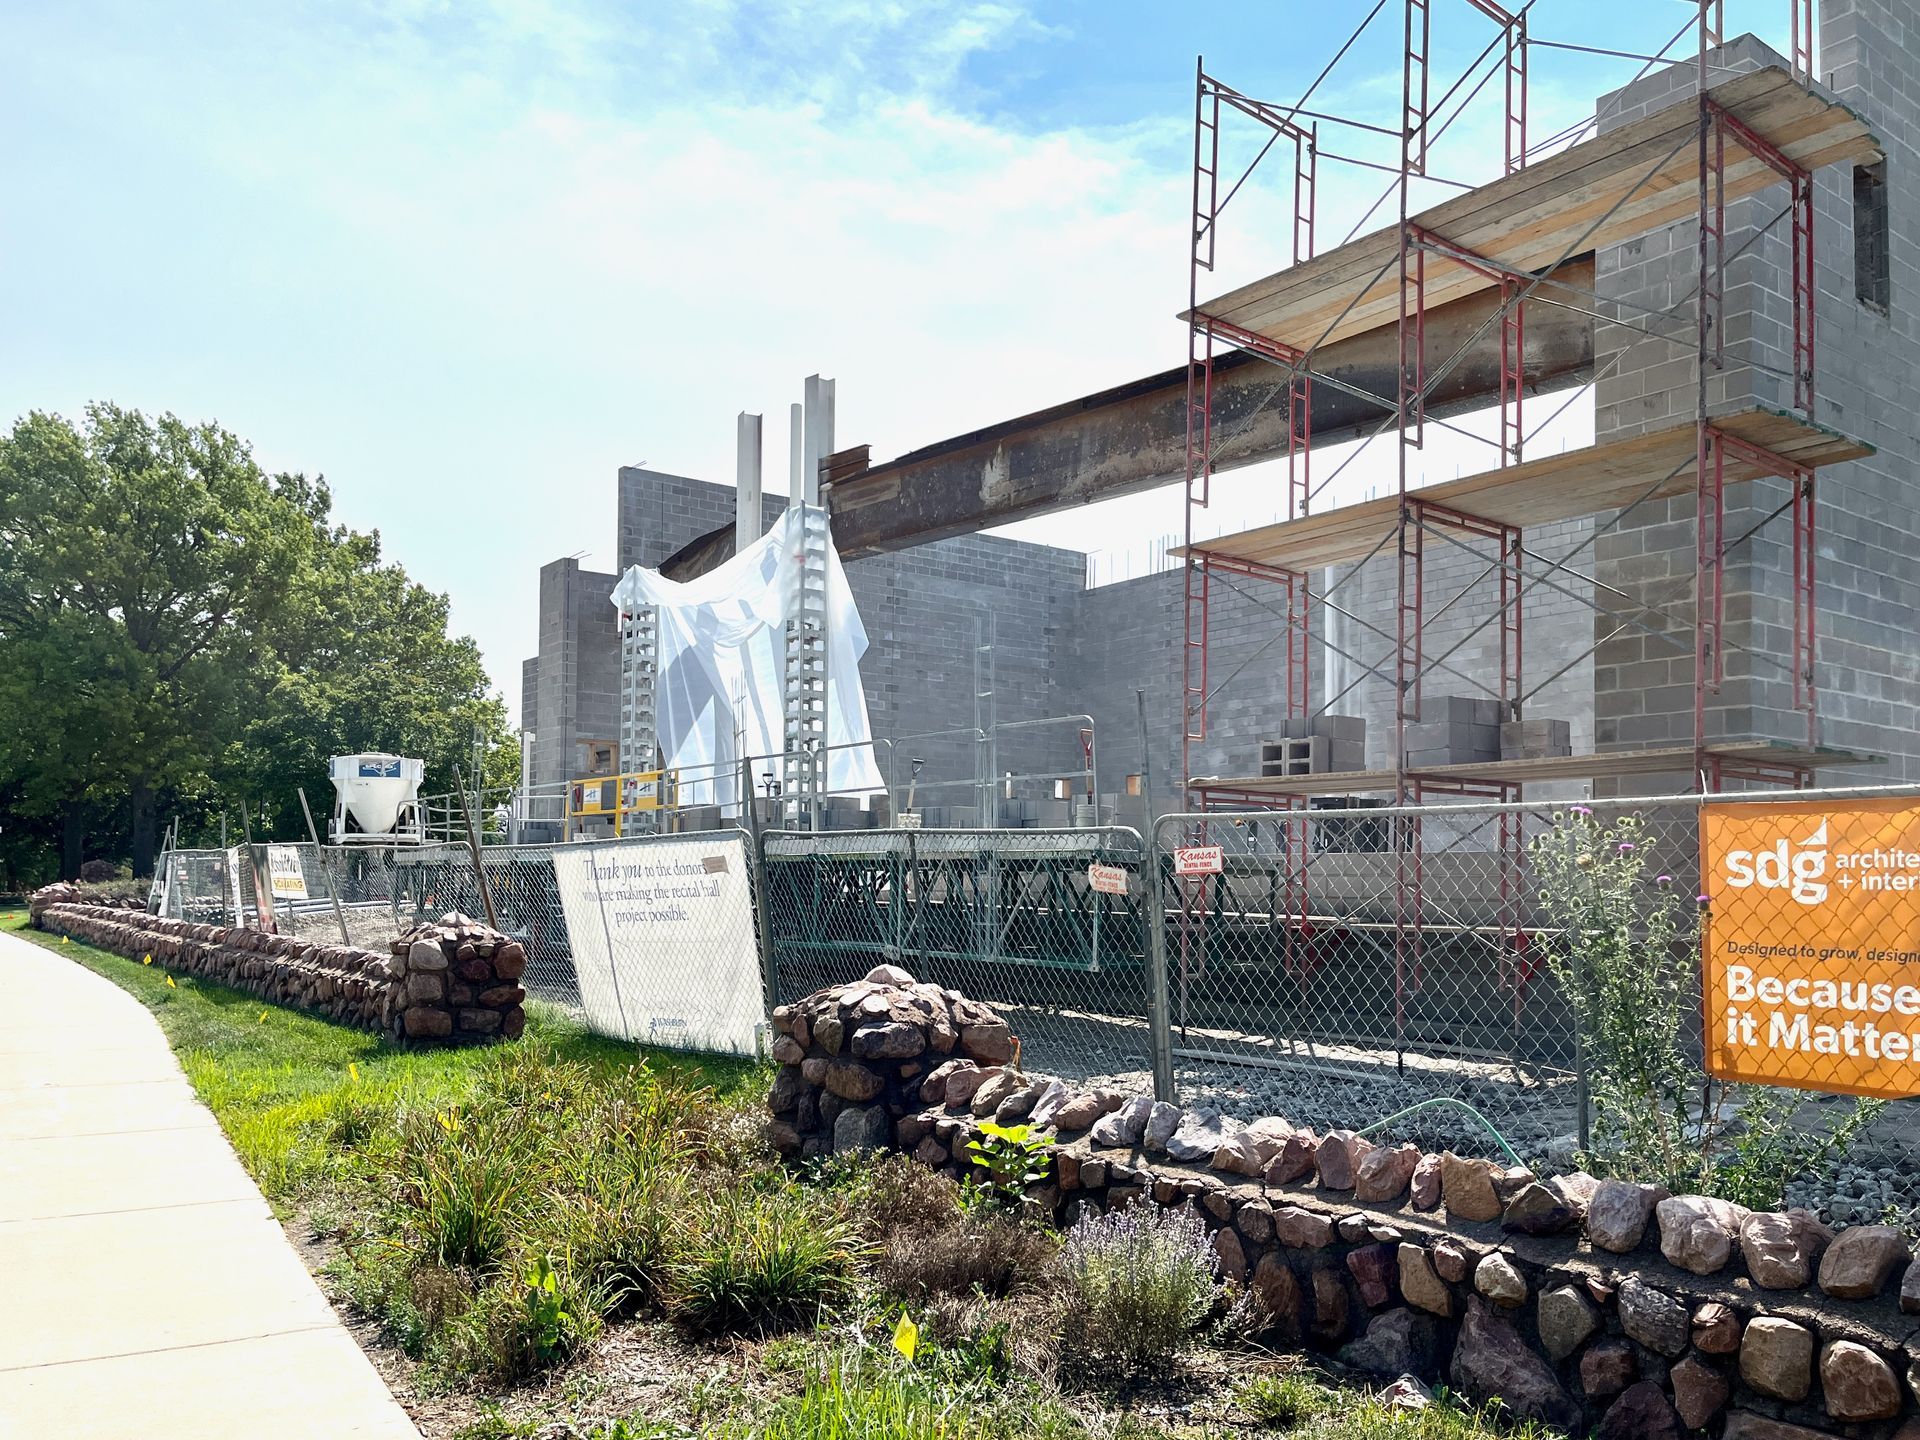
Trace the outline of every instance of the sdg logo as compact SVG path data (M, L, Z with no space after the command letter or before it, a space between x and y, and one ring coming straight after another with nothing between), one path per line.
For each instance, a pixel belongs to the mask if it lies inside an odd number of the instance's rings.
M1828 857L1828 826L1824 818L1815 831L1795 846L1782 837L1770 847L1758 850L1729 850L1725 856L1726 884L1735 890L1757 886L1764 889L1787 889L1792 899L1803 905L1817 905L1826 899L1829 887L1825 880Z

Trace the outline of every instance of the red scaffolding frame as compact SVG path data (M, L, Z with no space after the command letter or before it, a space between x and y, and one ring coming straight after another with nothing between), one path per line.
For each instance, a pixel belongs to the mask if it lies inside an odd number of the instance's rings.
M1522 783L1499 774L1426 773L1408 765L1407 726L1420 720L1426 654L1425 538L1434 531L1491 546L1500 665L1496 691L1501 719L1519 721L1525 704L1523 536L1519 525L1422 498L1410 480L1427 432L1429 256L1478 275L1496 290L1499 468L1523 461L1526 300L1574 251L1542 269L1518 269L1424 226L1412 211L1411 181L1428 177L1445 106L1494 49L1503 83L1504 176L1528 164L1529 8L1464 0L1499 29L1491 45L1435 103L1432 79L1433 0L1401 0L1401 90L1395 243L1396 393L1380 400L1396 439L1395 603L1391 676L1394 698L1392 798L1403 805L1439 798L1518 801ZM1709 413L1709 374L1723 364L1728 148L1759 159L1788 184L1791 216L1792 407L1813 420L1815 361L1812 176L1809 169L1712 98L1708 58L1723 42L1723 0L1696 0L1698 131L1695 506L1693 776L1709 792L1731 783L1807 786L1812 761L1715 749L1708 704L1725 674L1725 572L1730 551L1750 536L1729 540L1725 530L1727 461L1787 482L1792 531L1792 705L1805 714L1809 752L1818 742L1815 673L1815 500L1813 467L1726 432ZM1308 716L1312 595L1308 574L1211 549L1195 523L1212 498L1214 433L1212 376L1217 344L1249 351L1276 366L1289 412L1286 518L1303 518L1311 509L1313 347L1291 345L1204 310L1199 276L1215 268L1220 213L1247 178L1244 174L1222 195L1220 167L1222 112L1243 114L1271 132L1247 173L1278 143L1294 147L1293 263L1312 258L1320 128L1301 122L1304 112L1251 99L1209 75L1196 66L1193 233L1189 267L1182 774L1192 810L1242 804L1290 811L1308 804L1301 794L1194 777L1195 747L1209 737L1210 627L1215 576L1227 574L1283 587L1285 717ZM1396 821L1396 1032L1403 1028L1405 999L1420 984L1423 848L1420 817ZM1517 815L1502 812L1499 832L1502 971L1518 1013L1535 970L1521 916L1524 840ZM1285 818L1289 907L1309 929L1306 821ZM1791 71L1804 82L1813 70L1814 0L1791 0ZM1183 961L1208 904L1206 879L1191 882L1182 929Z
M1215 440L1212 377L1219 346L1246 350L1279 367L1288 412L1287 518L1311 510L1312 354L1205 310L1199 276L1216 268L1220 213L1266 154L1282 141L1293 146L1292 260L1312 258L1320 130L1293 110L1250 98L1210 75L1196 66L1192 243L1189 270L1182 768L1188 791L1201 805L1254 801L1256 794L1226 784L1194 783L1194 749L1209 738L1210 637L1214 574L1226 569L1260 580L1285 574L1285 716L1306 714L1311 597L1306 575L1233 559L1210 548L1196 521L1212 500ZM1402 78L1398 222L1395 232L1397 384L1388 409L1397 438L1397 567L1393 653L1395 799L1409 802L1422 790L1406 762L1406 726L1419 720L1424 674L1424 532L1434 524L1495 544L1502 718L1519 720L1523 703L1523 550L1517 526L1420 500L1412 487L1413 453L1424 447L1429 373L1426 340L1428 256L1483 276L1497 290L1499 465L1522 461L1525 435L1525 319L1527 298L1557 265L1538 272L1516 269L1423 226L1411 212L1409 180L1429 176L1437 114L1459 83L1435 104L1431 76L1433 0L1402 0ZM1811 417L1814 397L1813 211L1811 173L1708 94L1708 55L1722 43L1722 0L1696 0L1700 123L1698 345L1701 378L1696 451L1695 780L1709 786L1724 778L1810 781L1809 767L1728 761L1710 754L1706 703L1724 678L1725 569L1731 544L1724 532L1724 457L1730 452L1793 486L1793 704L1808 715L1808 744L1816 741L1813 586L1815 545L1812 469L1717 430L1707 410L1707 368L1724 364L1723 306L1726 265L1726 165L1729 140L1770 167L1790 186L1793 408ZM1527 163L1529 52L1527 14L1487 0L1464 3L1500 28L1493 43L1503 84L1504 173L1516 173ZM1246 172L1222 192L1221 120L1231 109L1271 132ZM1790 0L1795 71L1811 71L1813 0ZM1285 807L1292 799L1263 794L1264 803Z

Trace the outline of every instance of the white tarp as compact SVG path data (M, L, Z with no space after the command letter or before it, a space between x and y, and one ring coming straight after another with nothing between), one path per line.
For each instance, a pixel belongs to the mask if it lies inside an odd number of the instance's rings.
M662 1047L755 1056L766 1009L750 892L749 859L744 836L735 832L694 838L564 846L554 849L552 859L581 997L591 1027L602 1033Z
M714 570L691 581L677 583L641 566L629 569L612 592L612 602L624 611L648 604L657 608L659 644L655 724L666 767L682 770L682 803L738 804L735 781L740 757L778 754L784 747L784 621L801 548L800 509L791 506L759 541ZM885 787L874 760L869 719L858 664L869 643L831 539L827 549L828 659L828 742L833 748L828 761L827 789L838 794L877 790Z

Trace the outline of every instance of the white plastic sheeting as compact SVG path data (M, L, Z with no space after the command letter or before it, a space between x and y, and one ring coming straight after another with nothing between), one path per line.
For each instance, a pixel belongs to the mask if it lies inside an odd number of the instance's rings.
M682 803L737 804L737 772L742 756L776 755L784 749L784 622L801 556L799 508L789 508L760 540L719 567L691 581L675 582L640 566L627 570L610 597L623 612L646 604L657 608L659 650L655 696L657 736L666 767L682 771ZM883 789L884 784L873 758L870 724L858 664L869 643L831 539L827 545L829 791L842 794ZM754 777L757 783L768 762L758 762Z

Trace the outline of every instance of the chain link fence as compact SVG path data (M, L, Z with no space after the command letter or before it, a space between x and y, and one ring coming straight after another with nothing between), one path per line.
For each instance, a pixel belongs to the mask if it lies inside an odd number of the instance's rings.
M1797 1136L1842 1135L1847 1149L1822 1190L1797 1180L1788 1197L1844 1224L1920 1209L1920 1104L1900 1098L1866 1115L1834 1087L1898 1092L1920 1057L1920 835L1909 834L1920 788L1561 802L1227 812L1162 817L1148 842L1128 828L719 832L557 845L484 845L481 855L497 923L528 952L527 990L609 1033L665 1045L714 1044L713 1015L725 1014L726 1047L749 1053L768 1008L890 962L1003 1010L1022 1039L1029 1070L1319 1127L1365 1129L1435 1147L1563 1164L1621 1124L1617 1076L1663 1044L1673 1051L1681 1130L1787 1114ZM467 846L357 847L263 846L264 875L247 848L170 851L158 888L166 914L213 923L258 924L263 892L281 931L378 947L423 918L487 912ZM1708 1085L1704 1060L1714 1044L1728 1057L1790 1054L1794 1088ZM1715 957L1716 990L1703 1026L1702 951Z
M1171 1055L1178 1098L1246 1116L1275 1113L1317 1128L1358 1128L1420 1105L1391 1128L1397 1135L1470 1153L1499 1153L1489 1125L1524 1155L1578 1134L1581 1115L1580 1053L1572 1013L1534 937L1540 921L1528 890L1527 847L1553 822L1547 809L1454 806L1405 809L1272 811L1162 817L1155 827L1165 929Z
M1141 835L1124 827L1057 830L891 830L854 834L771 832L762 836L760 854L772 989L777 1003L787 1003L823 986L845 982L884 962L901 965L920 979L955 989L1002 1011L1021 1038L1027 1068L1118 1088L1143 1089L1151 1085L1149 873Z
M1837 892L1851 883L1845 851L1807 850L1827 822L1866 802L1863 791L1733 794L1713 797L1717 813L1774 817L1785 800L1806 833L1745 841L1726 885L1702 876L1702 797L1212 813L1162 817L1155 829L1156 873L1163 901L1169 1047L1176 1098L1242 1115L1277 1114L1320 1128L1366 1128L1433 1147L1562 1163L1623 1125L1616 1091L1622 1073L1656 1066L1668 1046L1673 1135L1701 1133L1702 1123L1736 1136L1746 1115L1788 1114L1797 1137L1844 1136L1833 1185L1789 1194L1845 1223L1920 1204L1911 1158L1920 1146L1920 1105L1899 1099L1864 1120L1850 1097L1795 1089L1744 1090L1706 1083L1702 947L1768 952L1781 923L1763 905L1818 869ZM1748 1023L1747 1041L1804 1045L1808 1082L1830 1085L1850 1066L1845 1047L1867 1045L1865 1015L1852 1042L1836 1025L1832 1057L1790 1011ZM1920 968L1912 910L1893 904L1909 883L1920 884L1920 858L1889 840L1876 853L1898 872L1869 911L1871 929ZM1817 939L1832 921L1808 908L1795 937L1801 972L1862 957ZM1834 980L1836 1004L1853 994L1865 1005L1920 1015L1920 983L1903 991L1894 971L1878 994ZM1761 964L1734 972L1737 999L1754 999ZM1902 809L1920 802L1920 790L1869 792ZM1920 1029L1879 1043L1920 1055ZM1774 976L1773 998L1791 1004L1786 982ZM1611 1109L1594 1091L1615 1084Z

